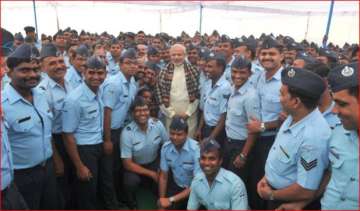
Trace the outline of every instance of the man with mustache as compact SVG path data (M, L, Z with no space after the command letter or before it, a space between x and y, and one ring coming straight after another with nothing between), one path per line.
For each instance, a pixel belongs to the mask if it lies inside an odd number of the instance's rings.
M53 116L50 108L47 102L45 93L37 89L33 89L40 83L40 73L38 61L34 56L33 48L27 44L23 44L16 49L7 59L7 64L9 68L8 74L11 79L10 84L6 86L2 94L2 105L4 113L4 118L8 125L8 133L10 145L12 150L14 171L14 180L20 192L23 196L30 209L59 209L58 205L55 174L52 157L53 153L51 142L51 133Z
M73 89L69 82L64 78L66 73L66 67L63 55L57 56L57 48L53 43L43 44L40 54L41 62L41 69L47 76L42 80L38 86L39 89L44 91L53 116L52 125L52 143L55 147L54 154L54 165L58 183L65 201L65 206L68 207L71 199L70 196L71 185L69 184L70 180L71 163L65 149L64 142L62 136L62 111L64 100L68 93Z
M74 89L76 88L83 82L82 73L85 69L85 67L86 61L89 56L89 52L88 48L84 45L80 45L75 51L73 55L71 57L71 64L72 64L68 70L65 76L65 80L67 80Z
M310 71L298 68L289 67L282 71L281 76L282 85L280 91L280 100L283 108L289 115L281 126L267 158L265 168L265 174L256 187L260 196L266 201L266 209L274 209L284 202L294 202L304 200L312 199L320 185L325 170L328 164L328 145L331 134L331 130L327 122L317 107L321 96L325 89L325 84L321 77ZM319 209L319 201L315 201L306 207L306 209Z
M265 209L264 201L260 199L256 192L256 185L264 174L264 168L268 153L274 141L277 130L280 126L281 122L279 117L282 109L281 107L280 100L281 74L282 68L283 70L282 62L284 58L283 51L283 46L273 38L269 36L264 38L259 50L259 60L265 71L262 72L259 78L256 88L260 98L260 111L261 115L259 119L252 117L247 125L249 133L260 133L260 134L253 149L254 156L253 164L257 168L252 168L250 184L249 197L250 207L253 209Z

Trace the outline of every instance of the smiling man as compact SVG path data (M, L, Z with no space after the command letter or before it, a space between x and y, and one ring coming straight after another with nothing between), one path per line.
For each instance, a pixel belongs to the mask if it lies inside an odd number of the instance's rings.
M83 81L82 72L85 70L86 66L85 66L87 58L89 57L89 52L88 48L84 45L80 45L74 52L71 57L71 65L68 70L65 76L65 78L71 85L74 88L78 87Z
M121 156L123 165L125 170L123 180L127 204L131 209L137 209L136 203L135 192L138 189L140 185L149 189L157 195L157 191L158 173L160 156L159 154L159 150L162 144L169 140L168 134L163 125L160 121L150 118L150 110L145 100L141 97L136 97L130 108L130 111L134 120L129 124L126 127L122 132L121 137Z
M40 90L35 88L38 84L40 80L40 73L38 61L34 56L33 48L27 44L23 44L16 49L7 59L7 66L10 68L8 74L11 80L2 93L2 107L5 121L8 125L8 136L13 157L14 177L15 183L30 209L55 209L59 208L57 198L55 173L52 159L53 153L51 142L51 127L53 117L44 93Z
M187 202L190 192L191 181L200 169L199 163L200 151L198 144L196 141L188 137L188 126L185 120L181 117L175 115L170 125L170 142L165 143L162 147L161 152L159 183L159 196L158 205L160 209L186 209Z
M202 172L196 175L191 185L191 191L187 207L188 210L197 210L202 206L209 210L244 210L248 209L247 195L245 185L241 179L233 173L221 167L223 160L223 152L220 145L213 139L208 139L203 142L201 146L200 165Z
M64 142L62 136L62 111L64 100L68 93L73 89L69 82L64 77L66 72L66 68L63 56L57 56L57 49L55 45L51 43L43 45L40 53L42 70L47 76L42 80L38 86L39 89L45 92L49 106L53 115L52 126L52 143L55 147L54 154L54 166L59 186L62 191L62 197L66 198L66 207L70 206L70 192L71 186L69 185L70 177L70 166L69 159L64 146Z
M260 119L260 100L256 90L251 84L250 77L252 73L251 70L251 61L244 58L241 56L233 60L231 73L233 85L228 103L226 116L225 127L227 138L225 142L225 151L226 157L224 167L238 174L246 185L252 158L251 152L258 134L249 133L247 129L246 125L253 117Z
M87 59L86 68L83 73L84 78L84 82L66 97L63 110L63 122L62 126L64 134L65 146L71 160L75 168L77 177L75 183L77 194L76 200L78 209L96 209L98 204L97 195L100 189L105 204L105 208L110 209L118 209L115 194L109 181L113 173L108 171L108 167L112 164L109 157L104 153L103 126L103 107L102 102L98 94L99 87L106 78L106 67L100 58L94 56Z

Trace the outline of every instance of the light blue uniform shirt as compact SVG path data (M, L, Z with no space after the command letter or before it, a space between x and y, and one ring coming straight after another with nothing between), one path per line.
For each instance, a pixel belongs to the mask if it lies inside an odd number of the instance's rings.
M260 113L260 100L255 88L251 84L249 80L237 90L235 90L235 87L232 87L232 92L229 99L228 103L226 119L225 124L226 134L228 138L239 140L246 140L248 135L246 124L249 122L251 117L253 117L261 120Z
M76 140L77 145L93 145L98 144L103 142L103 109L101 99L83 82L81 85L68 94L68 95L65 99L62 118L63 122L62 126L65 133L72 133Z
M104 106L112 109L111 125L111 129L118 129L124 126L124 122L128 115L129 108L135 97L137 90L136 82L132 76L129 82L121 71L119 73L107 79L104 83L101 88L101 95Z
M251 70L252 74L249 79L250 83L255 87L256 87L259 79L262 73L263 71L264 73L264 69L259 62L256 60L252 62Z
M228 99L231 93L231 87L230 82L225 79L224 75L222 75L215 84L216 85L212 86L212 80L210 80L206 81L206 83L204 87L205 92L202 100L203 100L204 107L203 112L205 123L209 126L216 126L219 120L221 115L226 112Z
M328 165L328 149L329 139L331 135L331 130L319 110L317 108L298 122L292 125L291 124L293 120L291 116L288 117L281 126L274 143L270 150L265 166L265 175L267 180L271 186L277 189L283 189L295 183L306 189L315 190L319 187L324 171Z
M47 78L41 81L42 82L36 87L45 92L49 106L53 114L52 133L58 134L62 133L62 110L64 102L64 100L67 94L68 93L73 89L70 84L70 83L65 80L65 82L64 80L65 88L60 85L54 81L54 80L49 77L47 77Z
M167 172L171 169L174 181L179 187L186 188L190 187L192 180L197 173L201 171L199 164L200 153L200 149L197 142L188 137L180 151L177 150L171 141L167 142L163 145L161 150L160 169L165 172Z
M7 133L6 122L5 122L1 119L1 169L1 190L3 190L9 186L12 181L14 177L13 174L13 168L12 154L9 142Z
M326 189L323 197L321 200L321 210L359 210L359 139L357 131L346 131L341 124L338 124L333 131L329 146L329 156L331 168L331 177Z
M328 123L331 129L333 129L337 126L335 125L341 124L341 122L337 115L334 113L332 111L335 105L335 103L336 102L332 101L331 105L322 113L325 119Z
M111 74L112 75L113 75L119 72L120 71L120 67L119 65L114 59L110 52L107 52L106 55L106 59L107 57L108 64L106 68L108 75L109 78Z
M234 60L235 60L235 56L232 56L231 60L230 60L228 64L227 62L223 75L224 75L226 80L230 82L230 84L232 83L231 72L231 66Z
M140 129L135 121L133 121L123 129L121 136L121 158L131 158L135 163L142 164L148 164L156 160L161 145L169 140L166 129L160 121L149 118L148 123L147 132L144 132Z
M209 184L204 173L202 172L196 175L191 185L191 191L188 202L187 209L190 210L197 210L201 205L205 206L207 210L248 210L248 202L246 188L242 180L236 175L230 171L221 168L218 173L210 187Z
M76 88L83 82L83 79L80 73L79 74L72 64L67 70L66 74L65 75L65 80L69 82L72 88L73 86L74 90Z
M11 82L11 78L6 74L8 73L5 73L2 79L1 84L1 89L2 91L5 87L7 85Z
M2 93L2 104L5 121L8 125L8 136L13 155L14 169L23 169L33 167L45 161L52 156L51 136L52 122L53 116L46 99L45 93L37 89L32 89L33 99L33 103L31 103L25 99L15 90L11 84L9 84Z
M266 71L262 72L258 81L256 88L260 97L261 120L264 122L270 122L278 119L282 108L280 101L280 89L282 85L281 78L281 72L283 68L281 67L270 79L266 80ZM274 131L266 131L260 134L263 136L269 136L274 135L277 133Z

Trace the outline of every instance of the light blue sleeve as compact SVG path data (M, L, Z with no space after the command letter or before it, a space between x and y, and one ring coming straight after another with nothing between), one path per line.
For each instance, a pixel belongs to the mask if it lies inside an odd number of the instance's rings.
M219 106L219 110L221 114L226 113L227 110L228 100L231 94L231 89L230 85L225 87L224 87L221 93L220 99L221 98Z
M114 84L110 83L104 86L102 93L102 99L104 106L109 108L114 109L117 102L121 94L121 90L120 88L115 86Z
M247 118L248 121L250 121L250 118L253 117L259 120L261 120L260 105L260 100L258 94L254 93L249 96L249 99L246 100L244 105L245 107L245 111Z
M63 109L62 114L62 124L63 132L68 133L73 133L78 128L80 120L81 110L79 103L75 102L68 98L68 99L65 100Z
M248 205L248 201L247 192L244 183L240 180L236 181L238 182L233 183L231 189L232 187L231 202L231 210L247 210L249 209Z
M121 154L121 158L132 158L132 150L131 133L130 135L126 128L124 128L123 132L122 130L120 141L121 139L120 149L119 149Z
M157 123L159 127L161 139L162 139L161 142L163 144L167 142L168 140L169 142L169 136L164 126L161 122L162 121L158 121L158 123Z
M194 176L199 173L201 172L200 163L199 165L200 155L200 149L201 148L197 147L195 152L194 155Z
M166 149L164 145L163 145L161 150L160 165L160 169L165 172L168 172L169 168L168 164L166 160Z
M323 156L325 152L323 152L317 147L313 145L301 145L299 151L300 155L297 162L297 183L304 188L312 190L317 190L320 184L324 171L328 167L328 162L324 162Z
M200 206L199 200L196 193L195 189L196 189L195 187L196 183L194 180L191 185L191 190L190 195L188 200L187 209L188 210L197 210Z

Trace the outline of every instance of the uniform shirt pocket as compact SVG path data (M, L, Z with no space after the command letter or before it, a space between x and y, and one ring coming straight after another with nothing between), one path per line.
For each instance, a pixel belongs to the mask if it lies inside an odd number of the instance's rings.
M30 116L25 116L17 119L13 126L14 131L19 132L29 132L34 126L34 121L32 117Z
M89 106L85 108L85 118L89 119L93 119L97 117L99 113L99 111L96 105L91 105L93 106Z
M284 175L287 174L287 171L291 165L292 159L290 152L283 146L279 145L278 148L276 156L278 162L277 163L276 169L280 175Z
M270 112L279 112L281 108L280 101L280 100L279 96L267 96L266 95L265 100L266 105L262 105L265 107L263 109Z

